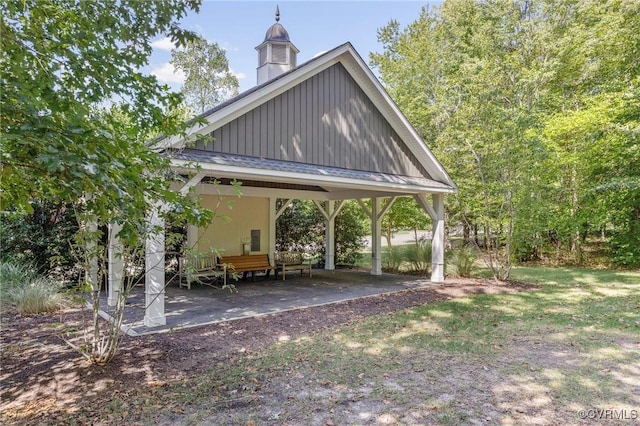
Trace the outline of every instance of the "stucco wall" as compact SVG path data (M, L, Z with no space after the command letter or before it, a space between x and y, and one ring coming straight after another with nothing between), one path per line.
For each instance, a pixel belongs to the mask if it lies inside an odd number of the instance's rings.
M269 198L235 197L224 197L208 195L203 195L203 206L213 210L217 209L218 214L227 215L230 221L216 219L208 227L199 229L199 236L198 251L208 252L210 247L214 247L224 254L231 255L242 255L242 239L251 237L251 230L260 230L260 251L252 251L252 254L268 253L269 245ZM232 209L227 206L228 201L232 201Z

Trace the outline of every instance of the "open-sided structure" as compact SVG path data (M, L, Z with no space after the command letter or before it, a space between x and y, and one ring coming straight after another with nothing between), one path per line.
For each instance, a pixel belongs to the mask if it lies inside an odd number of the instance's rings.
M358 200L371 219L373 240L371 274L381 275L381 219L398 196L413 196L433 220L433 237L432 282L444 280L444 195L457 192L454 182L392 100L369 68L350 43L345 43L301 65L296 65L297 50L281 23L276 22L267 32L264 42L257 47L259 60L257 86L203 114L207 124L194 126L186 138L166 138L164 150L171 154L173 166L177 172L191 176L187 183L175 190L186 191L193 188L202 196L205 207L215 207L220 196L234 196L234 191L230 183L235 179L242 182L242 197L237 200L233 210L223 212L232 218L231 223L215 223L205 229L189 228L188 241L203 252L214 246L230 255L243 253L243 243L249 243L251 252L274 254L276 219L288 205L286 201L278 210L276 200L306 199L314 201L326 219L326 269L334 269L334 221L345 200ZM164 236L156 235L148 240L146 287L147 299L146 326L164 325ZM193 176L192 162L199 165L199 172ZM161 224L160 215L152 215L150 220ZM370 207L362 201L371 199Z

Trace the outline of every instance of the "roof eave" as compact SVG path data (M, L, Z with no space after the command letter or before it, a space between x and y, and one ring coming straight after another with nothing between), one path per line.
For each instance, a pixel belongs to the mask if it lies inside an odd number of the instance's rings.
M457 192L456 188L434 181L432 185L424 185L387 182L381 182L320 174L316 174L256 168L200 162L198 170L219 177L234 177L240 180L245 179L255 180L264 179L275 182L308 184L320 186L324 185L347 189L356 189L374 191L387 191L405 194L424 193L433 193L452 194ZM174 169L179 172L192 173L194 161L174 158L170 160Z

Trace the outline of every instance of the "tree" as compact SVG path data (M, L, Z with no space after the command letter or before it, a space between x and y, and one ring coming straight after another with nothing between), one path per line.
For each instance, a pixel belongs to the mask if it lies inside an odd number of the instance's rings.
M309 251L324 255L325 249L325 219L313 202L306 200L292 200L289 205L277 219L276 230L276 251ZM336 217L335 226L336 264L343 264L352 265L357 261L360 251L365 245L364 237L368 231L366 216L364 212L356 202L348 199Z
M387 248L391 251L393 233L406 228L413 229L415 239L417 245L418 239L417 231L425 228L430 224L431 220L420 206L416 202L413 198L407 197L398 197L389 210L382 218L382 227L384 231L384 236L387 242Z
M197 114L203 113L229 97L237 95L239 84L237 78L230 72L228 62L224 51L216 42L208 42L202 38L197 38L186 42L185 46L171 50L171 63L178 69L185 73L186 79L181 90L185 96L187 105Z
M424 8L419 18L403 30L395 20L378 32L385 51L370 56L392 96L461 188L458 196L449 198L450 219L461 222L467 239L473 230L480 245L488 248L486 259L498 278L508 277L512 258L528 259L539 255L549 242L572 252L578 262L582 257L580 246L589 229L615 223L616 235L635 234L638 213L637 140L639 4L620 0L575 2L571 0L519 1L514 2L459 0L446 0L439 8ZM615 249L634 246L628 239ZM625 196L615 196L618 189Z
M118 224L118 236L128 250L124 253L134 253L149 233L161 231L149 226L146 216L158 205L166 206L161 215L170 211L196 224L204 225L212 219L212 213L202 208L197 199L170 190L169 183L180 178L171 174L168 157L159 154L159 150L147 141L150 135L179 133L184 125L176 117L165 113L178 107L182 99L152 77L141 73L152 51L151 42L160 35L168 35L179 47L195 36L180 29L178 20L191 10L198 12L200 0L161 0L149 3L131 0L101 2L91 1L71 2L64 0L15 0L3 2L0 47L2 86L0 92L1 151L2 159L0 204L3 210L18 214L32 214L35 200L68 205L74 212L80 229L75 238L84 271L90 272L97 263L100 278L105 275L105 252L103 232ZM101 330L98 316L101 282L88 273L84 287L90 291L93 304L93 332L84 355L93 362L100 364L110 361L116 352L120 334ZM126 298L126 291L119 298Z

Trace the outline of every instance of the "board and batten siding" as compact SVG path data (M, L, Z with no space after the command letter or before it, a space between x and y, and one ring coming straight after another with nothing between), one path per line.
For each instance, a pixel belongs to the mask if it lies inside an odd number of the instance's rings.
M197 142L196 149L320 165L417 177L430 177L382 115L341 64L338 63L217 129L206 142Z

